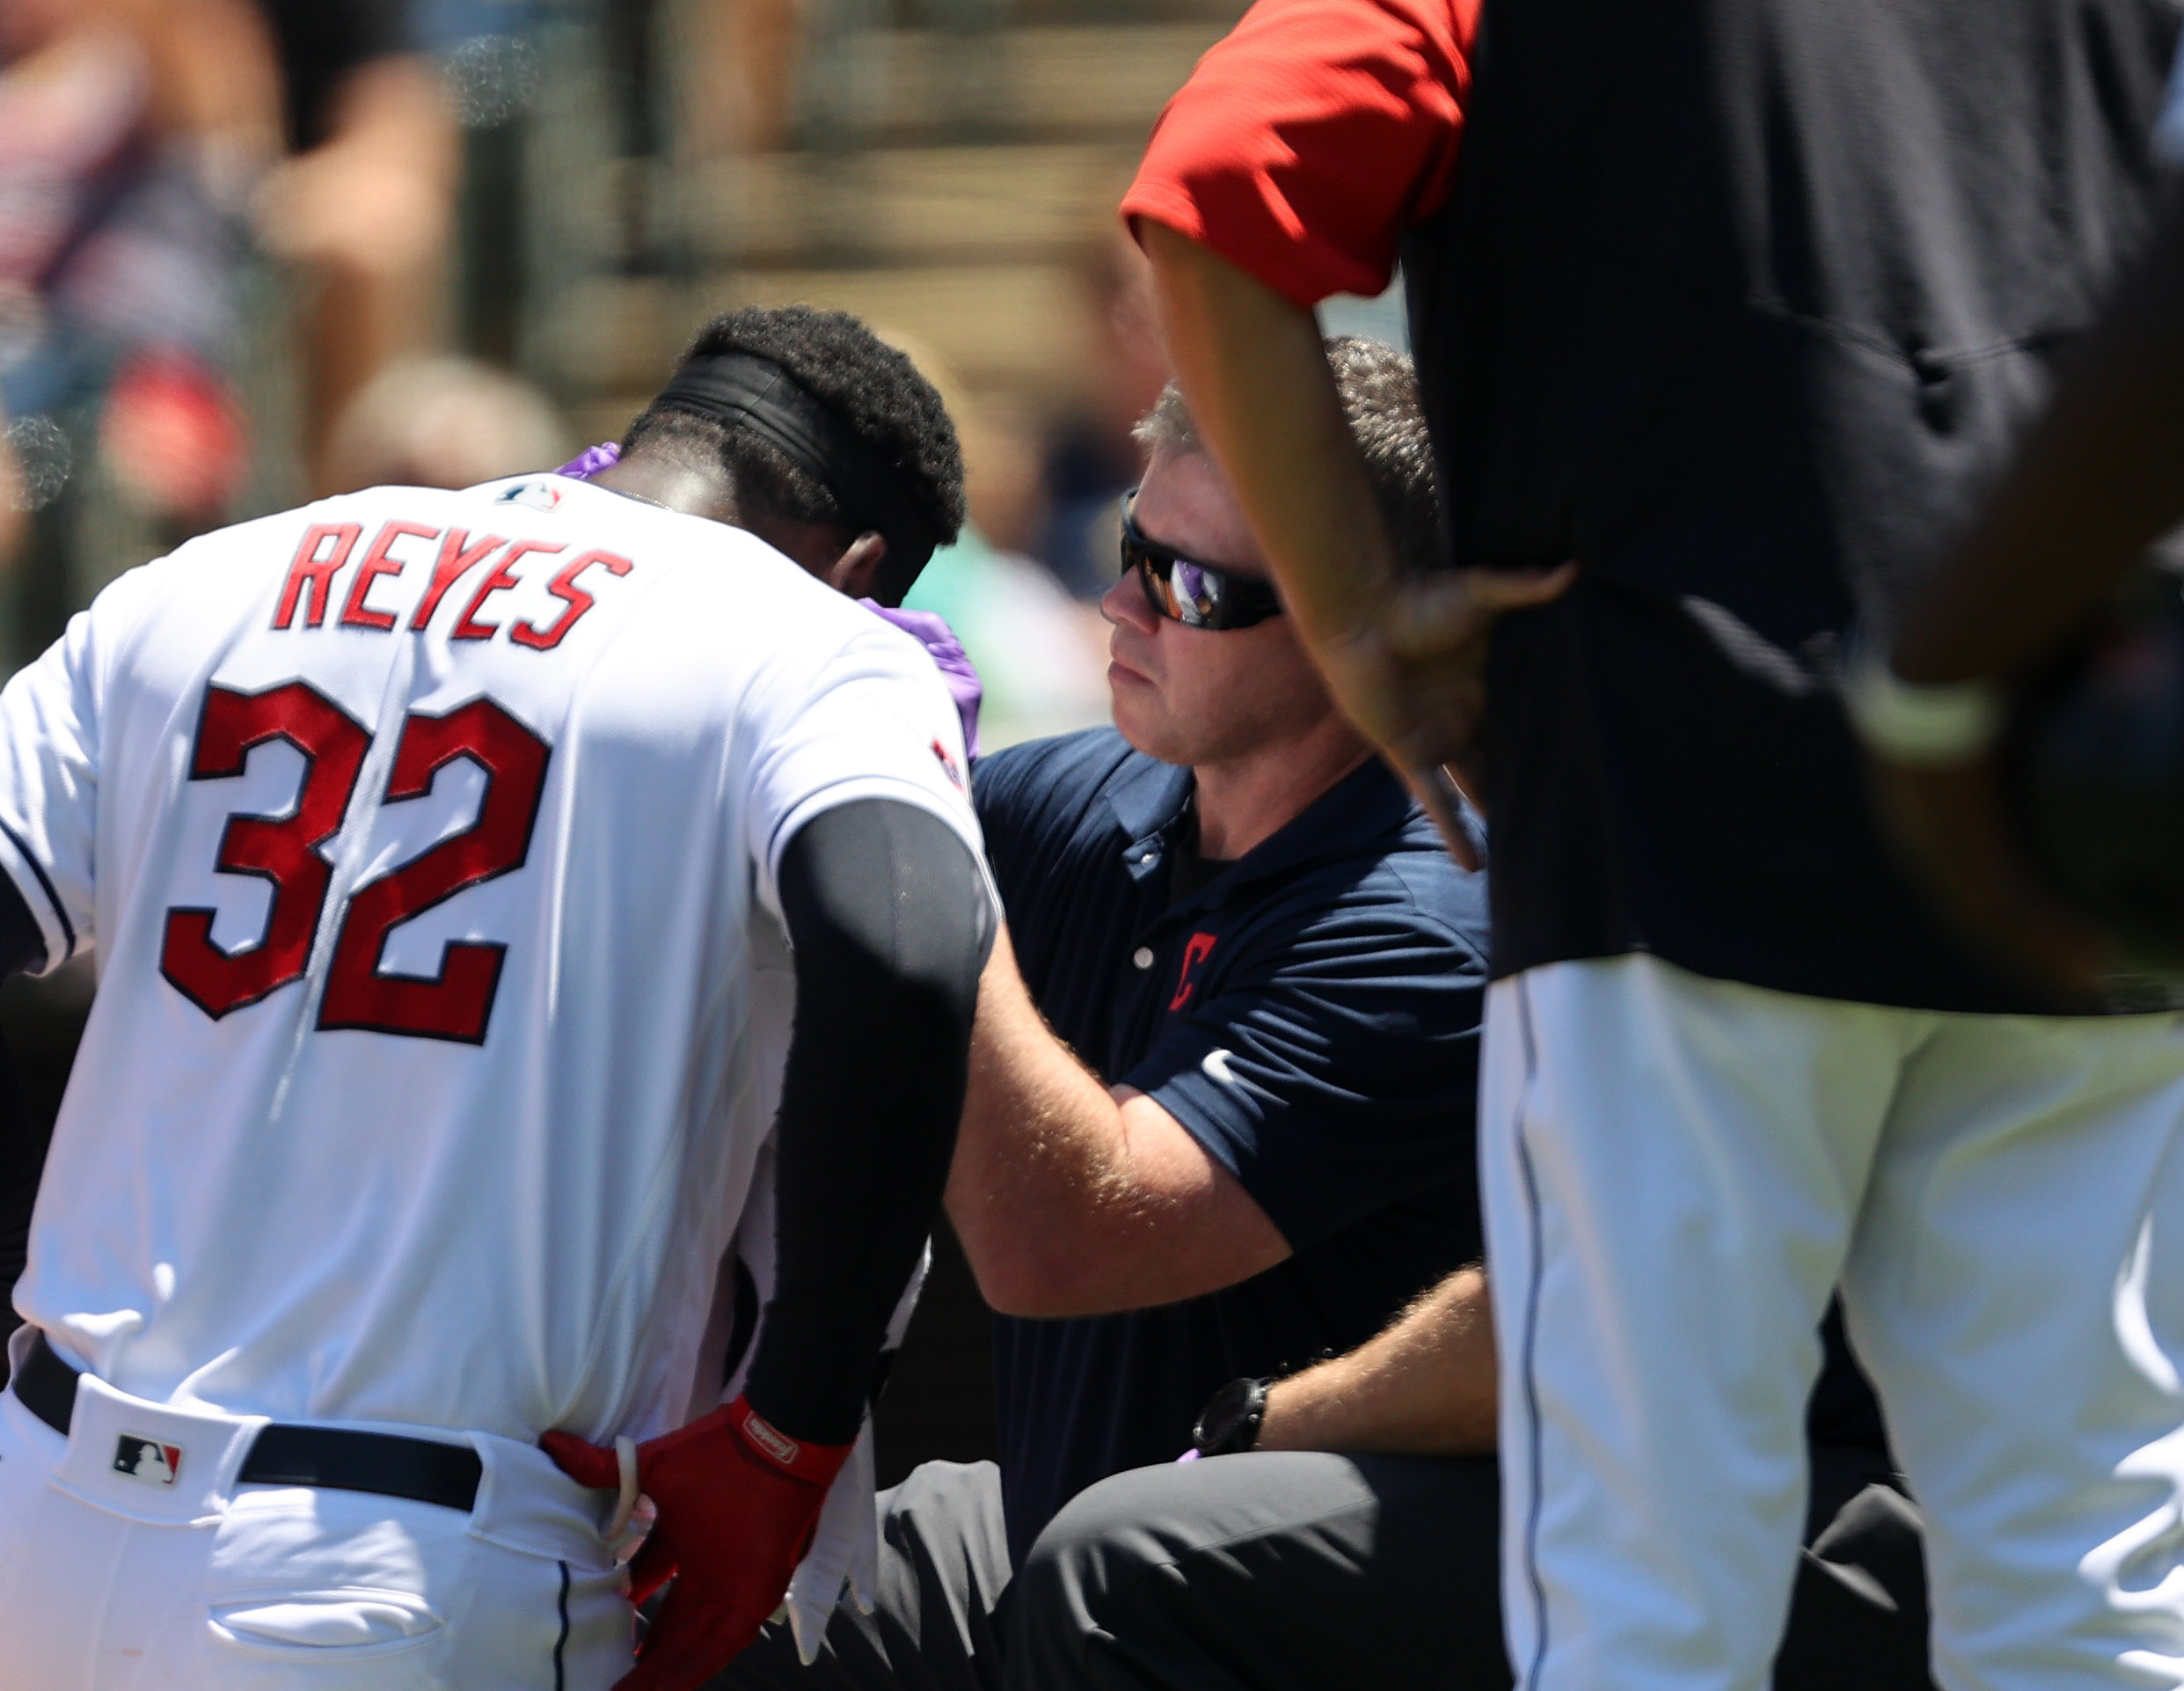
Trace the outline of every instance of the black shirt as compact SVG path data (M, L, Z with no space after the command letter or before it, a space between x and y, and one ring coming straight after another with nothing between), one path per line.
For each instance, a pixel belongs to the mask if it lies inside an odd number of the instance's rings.
M2037 408L2056 350L2097 314L2108 278L2148 231L2160 180L2150 139L2178 28L2168 0L1531 0L1486 10L1454 196L1405 246L1414 340L1458 564L1509 567L1581 561L1582 584L1554 606L1508 619L1493 645L1486 752L1496 838L1495 972L1643 949L1703 973L1813 995L1960 1011L2044 1009L1958 948L1898 879L1877 839L1833 679L1844 636L1859 623L1883 631Z
M1176 1458L1205 1399L1231 1378L1289 1371L1363 1343L1420 1292L1480 1254L1473 1115L1486 926L1483 878L1457 869L1399 785L1376 762L1352 773L1275 836L1178 898L1170 871L1192 793L1189 772L1148 758L1105 729L1012 748L980 763L974 791L1019 963L1033 997L1054 1030L1111 1084L1127 1084L1153 1097L1239 1180L1293 1248L1291 1258L1241 1285L1170 1307L1085 1320L997 1320L997 1390L1004 1489L1012 1552L1019 1557L1063 1502L1110 1473Z
M1172 831L1175 836L1169 852L1169 899L1172 905L1194 897L1231 866L1232 860L1209 859L1200 851L1194 803Z

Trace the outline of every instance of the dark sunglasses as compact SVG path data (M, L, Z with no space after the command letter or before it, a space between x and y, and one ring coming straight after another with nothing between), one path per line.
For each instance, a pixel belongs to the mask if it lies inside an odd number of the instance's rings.
M1189 560L1146 537L1135 522L1133 511L1136 488L1125 493L1121 503L1121 559L1124 572L1135 571L1150 609L1157 614L1195 628L1221 631L1251 627L1282 611L1282 603L1271 583Z

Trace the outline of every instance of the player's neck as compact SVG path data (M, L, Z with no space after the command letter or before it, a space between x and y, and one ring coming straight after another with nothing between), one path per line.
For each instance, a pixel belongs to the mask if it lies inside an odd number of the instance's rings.
M698 466L678 459L644 453L641 450L592 478L593 484L672 510L732 524L741 521L736 490L726 471Z

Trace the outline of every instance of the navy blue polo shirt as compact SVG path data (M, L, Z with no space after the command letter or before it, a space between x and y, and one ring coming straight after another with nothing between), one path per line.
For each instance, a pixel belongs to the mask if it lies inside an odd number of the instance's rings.
M1127 1084L1153 1097L1241 1182L1293 1248L1289 1259L1246 1282L1180 1304L1093 1319L996 1319L997 1387L1003 1483L1012 1553L1019 1558L1063 1502L1107 1475L1180 1455L1206 1398L1230 1379L1286 1372L1363 1343L1428 1285L1481 1254L1474 1153L1474 1095L1488 935L1484 878L1457 868L1400 784L1375 761L1349 775L1283 829L1180 903L1172 901L1170 856L1187 820L1191 773L1135 751L1110 728L1012 747L980 763L974 790L1017 956L1032 996L1055 1031L1110 1085Z

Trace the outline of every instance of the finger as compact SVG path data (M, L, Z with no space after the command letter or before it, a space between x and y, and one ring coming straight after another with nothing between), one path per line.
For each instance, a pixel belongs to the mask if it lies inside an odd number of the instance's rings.
M2090 998L2098 992L2103 977L2114 964L2107 937L2005 859L1982 862L1960 882L1961 909L1977 933L1990 941L1998 954L2014 961L2034 978L2071 999Z
M1939 794L1947 809L1929 812L1932 839L1928 860L1935 870L1929 882L1996 948L2032 963L2039 972L2068 990L2090 990L2099 971L2104 944L2096 929L2049 891L2022 859L2014 842L1983 795L1976 805L1953 794Z
M2090 998L2113 965L2112 946L2097 927L2054 896L2032 871L2003 821L1997 771L1990 762L1951 770L1914 770L1876 760L1871 768L1881 811L1924 888L1965 935L2020 976L2073 999Z
M1444 767L1437 764L1406 770L1404 779L1440 833L1450 855L1466 871L1477 873L1481 867L1479 855L1462 821L1460 793Z
M1415 658L1438 655L1476 637L1501 614L1551 602L1564 593L1575 580L1579 567L1571 561L1550 570L1505 570L1465 569L1408 581L1384 613L1382 627L1390 649L1400 657Z
M551 1431L541 1436L540 1446L566 1475L581 1485L602 1490L618 1490L620 1482L618 1458L613 1449L603 1449L561 1431Z
M1479 716L1483 702L1474 698L1423 699L1410 706L1414 719L1398 737L1393 751L1399 767L1412 770L1438 770L1444 780L1467 796L1479 789L1482 760L1477 742Z
M1410 578L1382 611L1378 627L1391 651L1406 657L1437 654L1473 636L1479 627L1482 602L1472 582L1474 571L1453 571Z
M1545 604L1562 595L1576 581L1580 565L1570 560L1548 570L1472 570L1465 572L1470 591L1478 602L1492 609L1513 609Z

